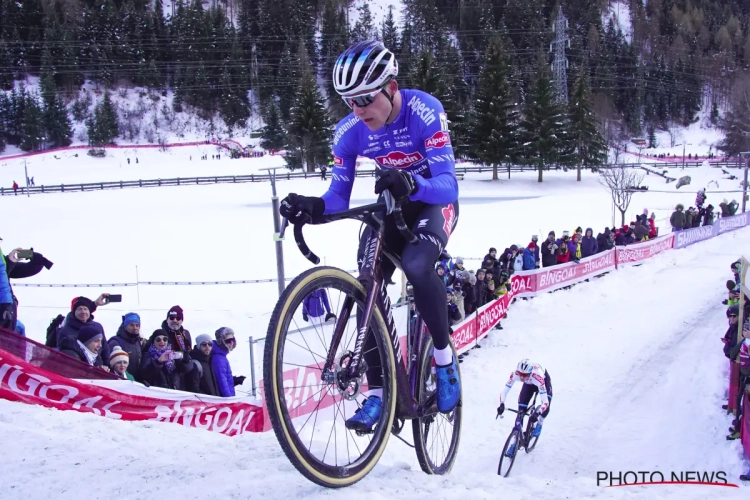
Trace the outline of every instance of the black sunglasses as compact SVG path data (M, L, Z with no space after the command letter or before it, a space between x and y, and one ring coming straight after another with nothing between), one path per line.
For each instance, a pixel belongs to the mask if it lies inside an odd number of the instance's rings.
M168 337L164 336L157 336L159 337L155 337L154 340L156 342L168 342Z
M201 342L200 345L200 347L212 346L212 343L210 342Z

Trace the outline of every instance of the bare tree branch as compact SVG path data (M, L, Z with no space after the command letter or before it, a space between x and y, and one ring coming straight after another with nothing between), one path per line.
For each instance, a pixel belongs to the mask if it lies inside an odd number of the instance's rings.
M621 225L625 225L625 214L630 204L633 193L632 189L639 187L645 175L634 168L614 167L600 170L600 174L599 183L608 189L613 202L620 212L622 221Z

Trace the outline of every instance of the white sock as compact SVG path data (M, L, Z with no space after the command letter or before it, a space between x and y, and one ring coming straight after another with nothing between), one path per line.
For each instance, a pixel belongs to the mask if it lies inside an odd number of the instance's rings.
M367 392L367 397L377 396L378 397L382 400L382 396L383 390L382 388L378 389L372 389Z
M434 357L435 361L438 366L446 366L452 363L453 359L453 355L452 350L448 345L445 349L434 349Z

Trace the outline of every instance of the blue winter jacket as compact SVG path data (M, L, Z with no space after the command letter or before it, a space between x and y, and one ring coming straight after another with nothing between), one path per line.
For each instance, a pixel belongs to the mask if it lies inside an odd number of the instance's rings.
M13 304L13 298L9 281L7 269L7 265L4 256L0 250L0 304Z
M228 351L214 340L210 357L211 359L211 364L219 391L220 397L231 397L235 396L234 381L230 365L227 359Z
M309 294L303 301L303 312L312 317L321 317L325 312L330 313L331 311L327 293L324 289L317 289Z
M598 253L598 245L597 241L592 232L592 237L584 236L581 241L581 254L583 258L593 255ZM584 234L588 234L591 229L592 228L588 228Z
M534 253L529 248L525 248L523 254L523 270L531 270L535 269L536 262L536 258Z

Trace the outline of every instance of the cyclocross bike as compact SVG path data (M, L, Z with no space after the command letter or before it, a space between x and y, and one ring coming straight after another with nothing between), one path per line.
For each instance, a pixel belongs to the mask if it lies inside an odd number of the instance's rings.
M528 454L534 449L539 438L539 436L532 435L538 416L534 409L527 423L525 431L523 429L523 422L530 408L535 409L536 393L535 393L531 404L524 409L516 410L509 408L507 410L517 413L517 415L514 427L506 441L501 455L498 467L498 474L504 477L508 477L520 448L524 448ZM514 445L511 453L507 452ZM504 465L508 468L503 472Z
M269 324L264 351L264 395L274 432L285 454L300 473L313 482L326 487L336 488L352 485L369 473L381 457L391 433L415 450L422 470L428 474L447 474L454 464L459 444L462 416L461 402L449 413L439 413L436 403L436 381L433 368L432 339L421 318L417 317L416 326L407 337L405 358L397 333L380 263L382 258L389 258L397 268L401 268L400 258L383 246L384 224L380 214L391 214L407 244L416 242L416 238L405 224L400 204L385 192L384 201L326 215L316 225L353 218L372 228L358 277L338 268L327 266L314 267L302 273L289 284L277 302ZM348 430L343 424L363 402L362 392L368 388L365 372L378 368L382 374L382 410L378 421L370 433ZM311 293L320 289L326 290L331 306L340 304L334 323L299 328L300 306ZM367 336L374 336L382 367L368 367L362 353ZM316 265L321 260L308 248L301 229L309 220L294 226L294 239L302 254ZM412 420L413 446L400 436L406 420ZM312 354L312 361L303 362L298 359L305 352ZM283 238L288 221L283 219L279 237Z

